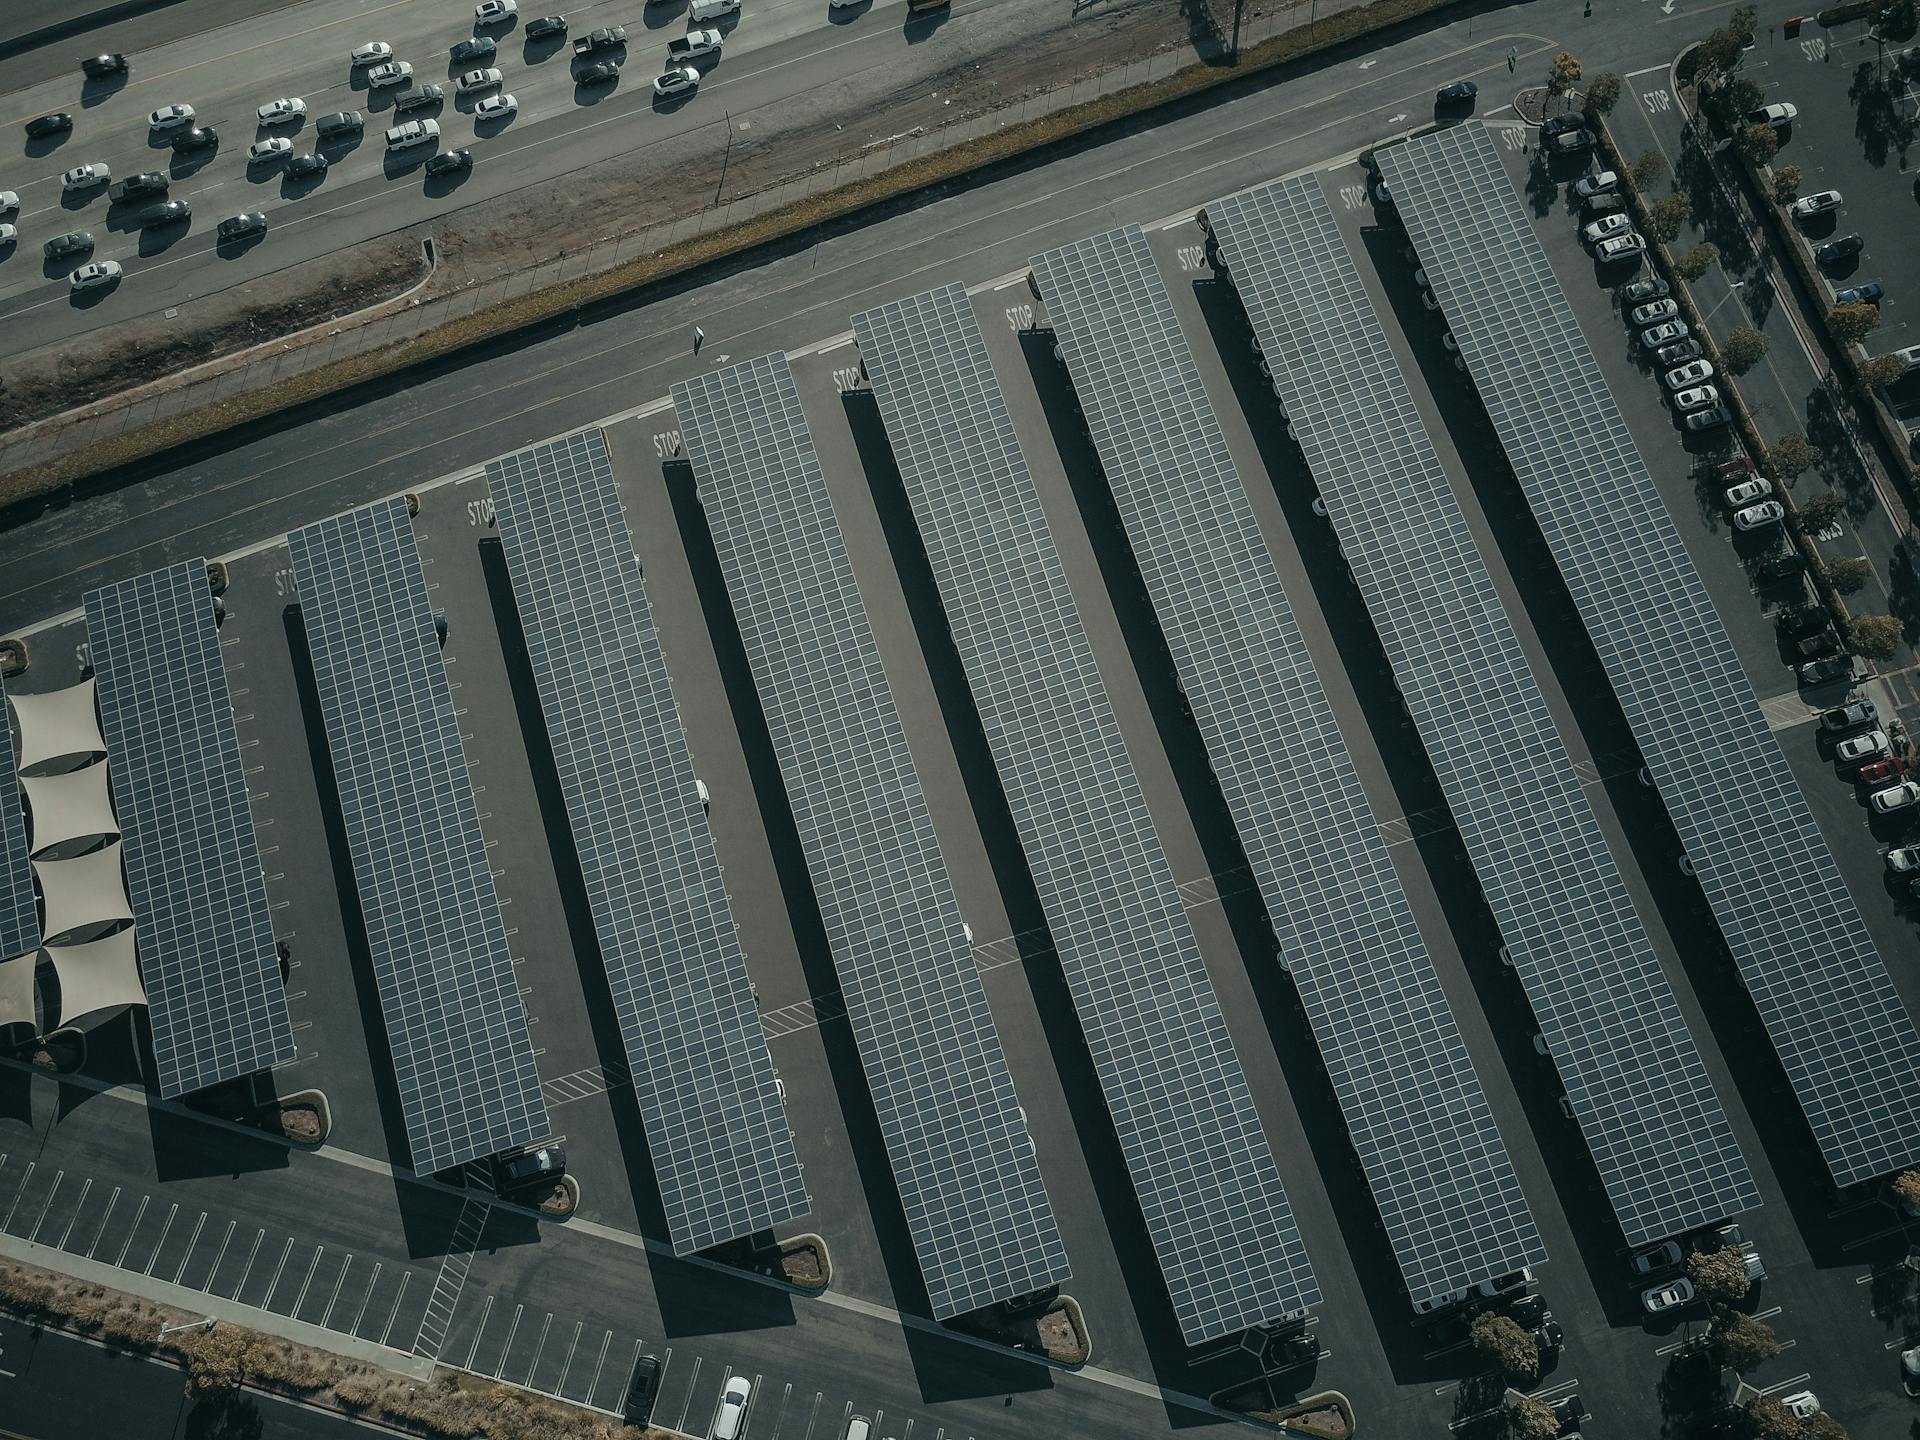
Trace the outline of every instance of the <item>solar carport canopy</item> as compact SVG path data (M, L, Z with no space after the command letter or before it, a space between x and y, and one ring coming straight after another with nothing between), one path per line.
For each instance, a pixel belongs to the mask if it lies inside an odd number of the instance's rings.
M1624 1236L1631 1245L1650 1243L1758 1206L1757 1190L1685 1021L1550 714L1315 175L1267 184L1208 204L1206 212L1353 573L1564 1085Z
M1534 515L1561 570L1742 976L1771 1037L1836 1185L1872 1179L1920 1161L1920 1039L1774 737L1729 638L1625 423L1485 126L1473 121L1377 151L1378 163Z

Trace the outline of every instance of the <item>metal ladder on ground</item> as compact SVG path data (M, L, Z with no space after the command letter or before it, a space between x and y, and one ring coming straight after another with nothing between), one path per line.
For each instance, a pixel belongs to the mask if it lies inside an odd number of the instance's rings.
M415 1342L413 1354L431 1360L437 1359L473 1260L473 1253L479 1242L492 1207L490 1194L463 1196L462 1204Z

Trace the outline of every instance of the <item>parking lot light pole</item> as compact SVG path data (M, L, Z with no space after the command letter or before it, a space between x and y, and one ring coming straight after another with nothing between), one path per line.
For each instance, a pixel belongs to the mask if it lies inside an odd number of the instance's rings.
M216 1317L210 1315L201 1320L173 1325L163 1324L160 1329L158 1338L165 1339L169 1334L196 1329L211 1329L216 1323Z

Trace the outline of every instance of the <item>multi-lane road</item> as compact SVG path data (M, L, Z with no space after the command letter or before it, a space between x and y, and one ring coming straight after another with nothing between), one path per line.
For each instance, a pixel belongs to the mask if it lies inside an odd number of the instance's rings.
M86 81L68 55L86 44L60 45L61 70L0 98L0 188L19 193L18 241L0 252L0 354L19 354L188 301L399 230L657 146L663 158L703 127L723 127L761 108L826 86L835 100L943 61L962 26L978 37L1011 14L1011 0L971 0L938 25L907 24L904 0L879 0L830 12L825 0L755 0L716 24L728 35L719 62L702 60L708 77L690 100L663 102L651 93L669 39L687 28L685 0L591 0L569 5L525 5L527 16L563 10L574 35L616 23L627 28L626 67L615 84L579 86L570 40L527 42L520 22L485 29L499 44L494 64L520 107L511 119L475 123L472 97L457 96L453 77L479 63L453 63L449 48L475 33L472 6L462 1L310 0L136 52L124 83ZM400 87L374 92L349 51L368 41L382 41L414 69L411 84L438 83L447 91L442 105L413 113L439 121L442 149L471 148L476 164L466 178L448 182L423 176L428 146L389 155L381 137ZM66 194L60 176L81 163L105 164L116 180L150 170L170 175L172 196L193 206L191 226L143 235L137 217L152 201L111 205L104 185ZM258 138L284 134L301 154L315 149L314 120L343 109L366 116L365 134L318 148L333 162L323 177L293 180L279 163L248 166L246 149ZM65 278L79 260L43 261L45 241L76 229L93 236L92 259L119 261L126 272L116 290L75 298ZM149 112L174 102L193 105L197 122L219 131L218 150L180 156L146 125ZM212 234L219 219L253 209L266 213L269 231L257 242L217 247ZM256 127L257 107L283 95L304 98L309 112L300 126ZM57 110L74 115L74 130L56 141L28 141L25 123Z

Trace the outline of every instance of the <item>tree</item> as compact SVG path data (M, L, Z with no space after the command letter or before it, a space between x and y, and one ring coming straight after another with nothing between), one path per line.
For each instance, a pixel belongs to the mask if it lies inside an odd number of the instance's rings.
M1802 1422L1802 1433L1806 1440L1849 1440L1849 1433L1841 1423L1828 1413L1821 1411Z
M1897 355L1873 356L1858 367L1858 383L1865 392L1888 387L1898 382L1907 371L1906 363Z
M1771 181L1771 196L1775 203L1782 206L1789 205L1797 196L1803 175L1797 165L1787 164L1775 168Z
M1733 136L1733 149L1742 160L1755 167L1766 165L1772 161L1778 151L1778 136L1771 125L1764 122L1745 126Z
M1556 56L1548 75L1546 87L1550 98L1559 96L1569 90L1581 77L1583 72L1581 64L1571 53L1562 51Z
M1702 43L1698 51L1697 72L1702 78L1715 78L1727 76L1739 62L1744 50L1744 42L1738 33L1725 26L1710 33Z
M1740 37L1743 47L1752 42L1755 36L1757 21L1757 7L1750 5L1742 5L1734 8L1729 17L1728 28Z
M1757 330L1744 326L1735 328L1728 333L1720 348L1725 368L1734 375L1741 375L1752 369L1767 352L1768 344L1766 336Z
M1613 72L1604 72L1594 77L1588 84L1584 96L1584 109L1588 115L1606 115L1611 113L1622 94L1623 84L1621 77Z
M1900 623L1888 614L1865 614L1852 617L1849 629L1849 639L1855 651L1872 659L1881 660L1891 658L1897 650L1902 638Z
M1493 1313L1482 1313L1473 1320L1469 1336L1473 1348L1489 1364L1498 1368L1508 1377L1531 1379L1538 1375L1540 1359L1537 1345L1533 1338L1510 1317Z
M1691 216L1691 201L1684 192L1674 192L1652 203L1649 209L1647 229L1661 242L1671 242L1679 233Z
M1714 1324L1711 1339L1712 1352L1720 1363L1744 1376L1780 1353L1782 1349L1769 1325L1739 1312L1732 1312Z
M1707 103L1710 114L1722 128L1732 131L1746 114L1762 106L1766 101L1765 92L1757 83L1743 76L1728 80L1714 89Z
M186 1389L189 1396L209 1399L230 1396L246 1382L252 1362L253 1338L245 1329L217 1323L195 1337L185 1354L187 1381Z
M1916 5L1916 0L1881 0L1875 7L1873 17L1874 25L1886 39L1898 42L1910 39L1920 27L1920 5Z
M1666 160L1657 150L1644 151L1629 167L1628 176L1635 191L1644 191L1652 187L1666 172Z
M1550 1404L1536 1397L1516 1394L1509 1397L1506 1408L1506 1416L1509 1434L1516 1440L1554 1440L1559 1433L1559 1421Z
M1881 316L1878 306L1862 301L1830 306L1826 316L1828 327L1835 340L1844 345L1859 342L1879 326Z
M1768 449L1763 467L1768 475L1777 480L1789 482L1820 461L1822 452L1808 443L1802 435L1790 433L1781 437Z
M1719 260L1719 253L1716 245L1709 241L1697 244L1682 257L1674 262L1674 268L1681 278L1691 282L1699 279Z
M1812 496L1798 507L1801 521L1806 529L1816 534L1827 529L1836 523L1844 513L1846 508L1845 498L1839 492L1829 489Z
M1920 1211L1920 1172L1910 1171L1902 1171L1890 1184L1896 1202Z
M1732 1306L1745 1298L1750 1286L1744 1263L1743 1252L1733 1249L1694 1253L1687 1259L1687 1271L1698 1293L1715 1308Z
M1863 557L1836 557L1825 562L1829 580L1841 594L1854 594L1865 585L1872 573L1870 563Z
M1760 1395L1749 1401L1746 1407L1747 1433L1754 1440L1801 1440L1804 1434L1798 1421L1779 1400L1771 1396Z

